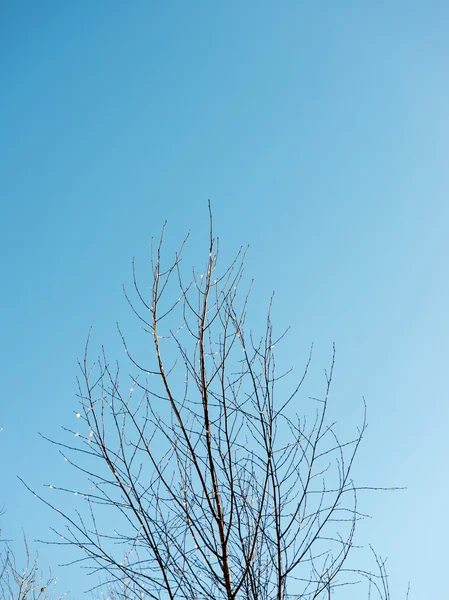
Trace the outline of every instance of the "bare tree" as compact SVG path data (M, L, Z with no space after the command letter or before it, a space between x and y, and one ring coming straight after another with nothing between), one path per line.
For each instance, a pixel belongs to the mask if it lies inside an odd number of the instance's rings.
M52 600L62 600L67 594L55 596L56 578L49 573L47 577L40 571L38 563L38 554L33 559L30 554L26 538L23 536L23 542L25 553L25 565L19 565L15 555L9 542L2 541L3 546L0 552L0 598L3 600Z
M386 560L380 557L371 546L370 546L376 565L376 574L369 571L358 570L358 573L366 579L369 585L368 590L368 600L374 600L374 598L381 600L391 600L388 575L386 567ZM409 582L405 598L408 600L410 591L410 582Z
M353 546L356 523L362 517L357 508L357 488L351 478L351 469L366 427L365 418L352 440L340 441L334 423L327 420L336 349L331 356L321 398L300 399L300 390L308 371L312 352L299 379L290 384L292 373L277 373L274 350L285 334L274 337L270 305L262 337L256 337L245 325L250 292L240 293L245 252L241 249L229 266L219 273L219 244L214 237L211 216L206 266L200 273L194 270L186 282L182 259L186 239L170 263L165 265L162 254L164 232L152 252L152 272L148 295L139 283L133 261L134 291L125 295L147 338L142 360L135 356L119 328L120 336L134 372L124 382L118 365L112 366L103 349L97 361L90 363L88 340L80 367L78 418L82 424L79 430L65 430L77 437L77 444L57 442L66 461L87 477L86 487L52 487L85 498L84 508L72 514L59 510L46 498L42 500L62 514L67 524L59 543L79 546L90 569L112 585L117 598L264 600L295 598L328 599L339 587L350 583L353 572L345 564Z

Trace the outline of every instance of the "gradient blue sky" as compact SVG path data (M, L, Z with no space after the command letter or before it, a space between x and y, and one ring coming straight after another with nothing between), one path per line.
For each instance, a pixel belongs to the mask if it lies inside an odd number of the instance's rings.
M363 508L374 517L360 528L360 542L371 542L382 556L388 556L392 598L404 598L408 580L412 581L410 599L441 598L447 593L448 401L449 111L449 2L432 0L219 1L2 1L0 5L0 167L2 287L0 314L2 319L0 445L2 481L0 500L8 510L1 523L6 537L19 537L23 527L30 539L52 537L48 527L58 520L23 489L15 476L22 475L33 487L58 482L66 467L55 449L38 437L38 431L58 438L61 425L73 426L77 367L90 324L95 326L94 339L119 355L115 323L132 324L120 287L129 281L132 255L145 266L150 239L168 218L167 246L173 251L188 229L192 229L191 254L203 264L207 198L212 200L216 226L227 256L242 243L251 245L246 271L255 278L253 318L262 317L271 289L276 290L275 323L293 326L281 358L300 367L313 340L317 374L329 363L332 341L338 346L334 398L341 422L354 421L363 394L368 402L369 428L355 474L361 485L406 485L408 491L363 497ZM77 568L59 569L60 549L41 547L41 561L59 575L61 590L71 588L74 600L86 586Z

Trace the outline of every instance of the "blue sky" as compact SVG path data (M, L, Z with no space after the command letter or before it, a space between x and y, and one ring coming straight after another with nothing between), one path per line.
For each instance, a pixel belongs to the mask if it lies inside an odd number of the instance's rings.
M202 1L64 2L4 2L0 8L0 165L2 292L0 299L2 376L0 453L2 457L1 503L8 509L1 526L6 537L50 538L56 518L25 491L15 476L20 475L35 487L63 478L65 466L54 448L39 438L37 431L56 438L74 419L77 366L89 327L94 324L95 341L120 356L115 321L133 327L120 287L129 282L132 256L145 268L150 240L168 218L167 246L173 251L188 229L192 230L190 253L198 265L203 263L207 222L207 201L210 197L225 258L242 244L251 244L246 271L255 279L252 319L262 319L270 293L276 290L275 324L293 327L280 355L286 364L301 367L312 340L316 349L314 367L319 375L330 360L332 341L337 345L337 371L334 392L336 413L343 424L359 414L361 396L367 399L369 428L356 471L361 485L405 485L408 491L363 497L364 509L374 517L360 528L360 542L371 542L388 563L393 598L403 598L410 579L412 598L442 597L449 530L445 508L448 494L448 313L449 69L449 3L430 0L283 2ZM86 586L76 568L59 569L60 550L41 546L41 561L59 575L61 589L71 588L75 599Z

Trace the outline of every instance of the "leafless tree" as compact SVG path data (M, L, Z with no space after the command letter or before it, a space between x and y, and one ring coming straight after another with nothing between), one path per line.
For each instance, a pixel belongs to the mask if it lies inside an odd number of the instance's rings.
M391 600L388 575L386 567L386 559L382 559L371 546L370 546L376 565L376 572L358 570L358 573L366 579L369 585L368 590L368 600ZM407 589L405 598L408 600L410 591L410 582Z
M50 486L86 499L78 512L61 511L46 497L42 499L63 516L67 524L59 543L79 546L87 566L114 587L115 598L248 600L325 599L352 581L346 562L353 545L356 522L363 517L357 506L357 490L350 473L366 427L364 417L353 439L340 442L334 422L329 422L328 409L334 367L335 349L323 382L322 398L301 399L301 388L309 368L312 352L299 378L292 383L292 372L280 373L276 370L275 349L285 334L274 337L270 306L262 337L256 337L246 326L249 291L241 293L245 251L241 249L228 267L219 272L219 244L213 233L211 216L209 244L205 269L186 278L182 260L186 239L170 263L165 265L162 251L165 225L160 239L152 251L152 273L148 293L140 286L133 261L134 291L125 295L146 336L142 360L135 356L119 328L120 335L134 373L123 378L117 365L110 364L103 349L98 359L91 363L87 341L79 383L79 430L65 430L76 437L76 443L58 443L65 460L86 476L89 484L73 488Z
M0 551L0 598L3 600L52 600L62 600L66 594L60 595L56 597L55 592L56 579L50 573L47 577L40 571L38 563L38 554L33 558L30 554L26 538L23 536L23 544L25 552L24 564L19 565L10 543L6 541L2 541L2 547Z

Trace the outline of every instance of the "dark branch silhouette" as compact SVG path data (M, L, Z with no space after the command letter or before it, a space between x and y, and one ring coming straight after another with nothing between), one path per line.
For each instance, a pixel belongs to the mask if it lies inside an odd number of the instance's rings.
M59 543L79 546L89 570L114 587L115 598L250 600L327 599L338 589L369 573L343 568L353 545L357 521L365 516L358 511L356 487L350 473L366 428L365 416L353 440L340 441L334 424L328 421L328 408L335 363L334 347L320 399L304 399L299 395L312 358L312 350L300 378L292 383L292 372L280 373L276 370L275 349L285 336L274 337L270 305L262 337L256 337L245 327L250 292L241 292L245 252L242 248L229 266L220 272L218 240L214 238L211 216L209 248L205 267L201 272L193 271L187 282L181 265L184 245L167 266L162 255L164 232L152 253L152 272L150 290L140 286L133 262L134 292L124 294L147 337L142 359L136 356L119 328L124 348L134 371L128 380L108 360L104 350L94 363L89 356L90 334L80 366L78 431L65 430L77 438L77 445L58 443L64 458L89 480L89 489L55 488L83 496L87 504L78 512L59 511L46 497L41 499L64 517L67 526Z

